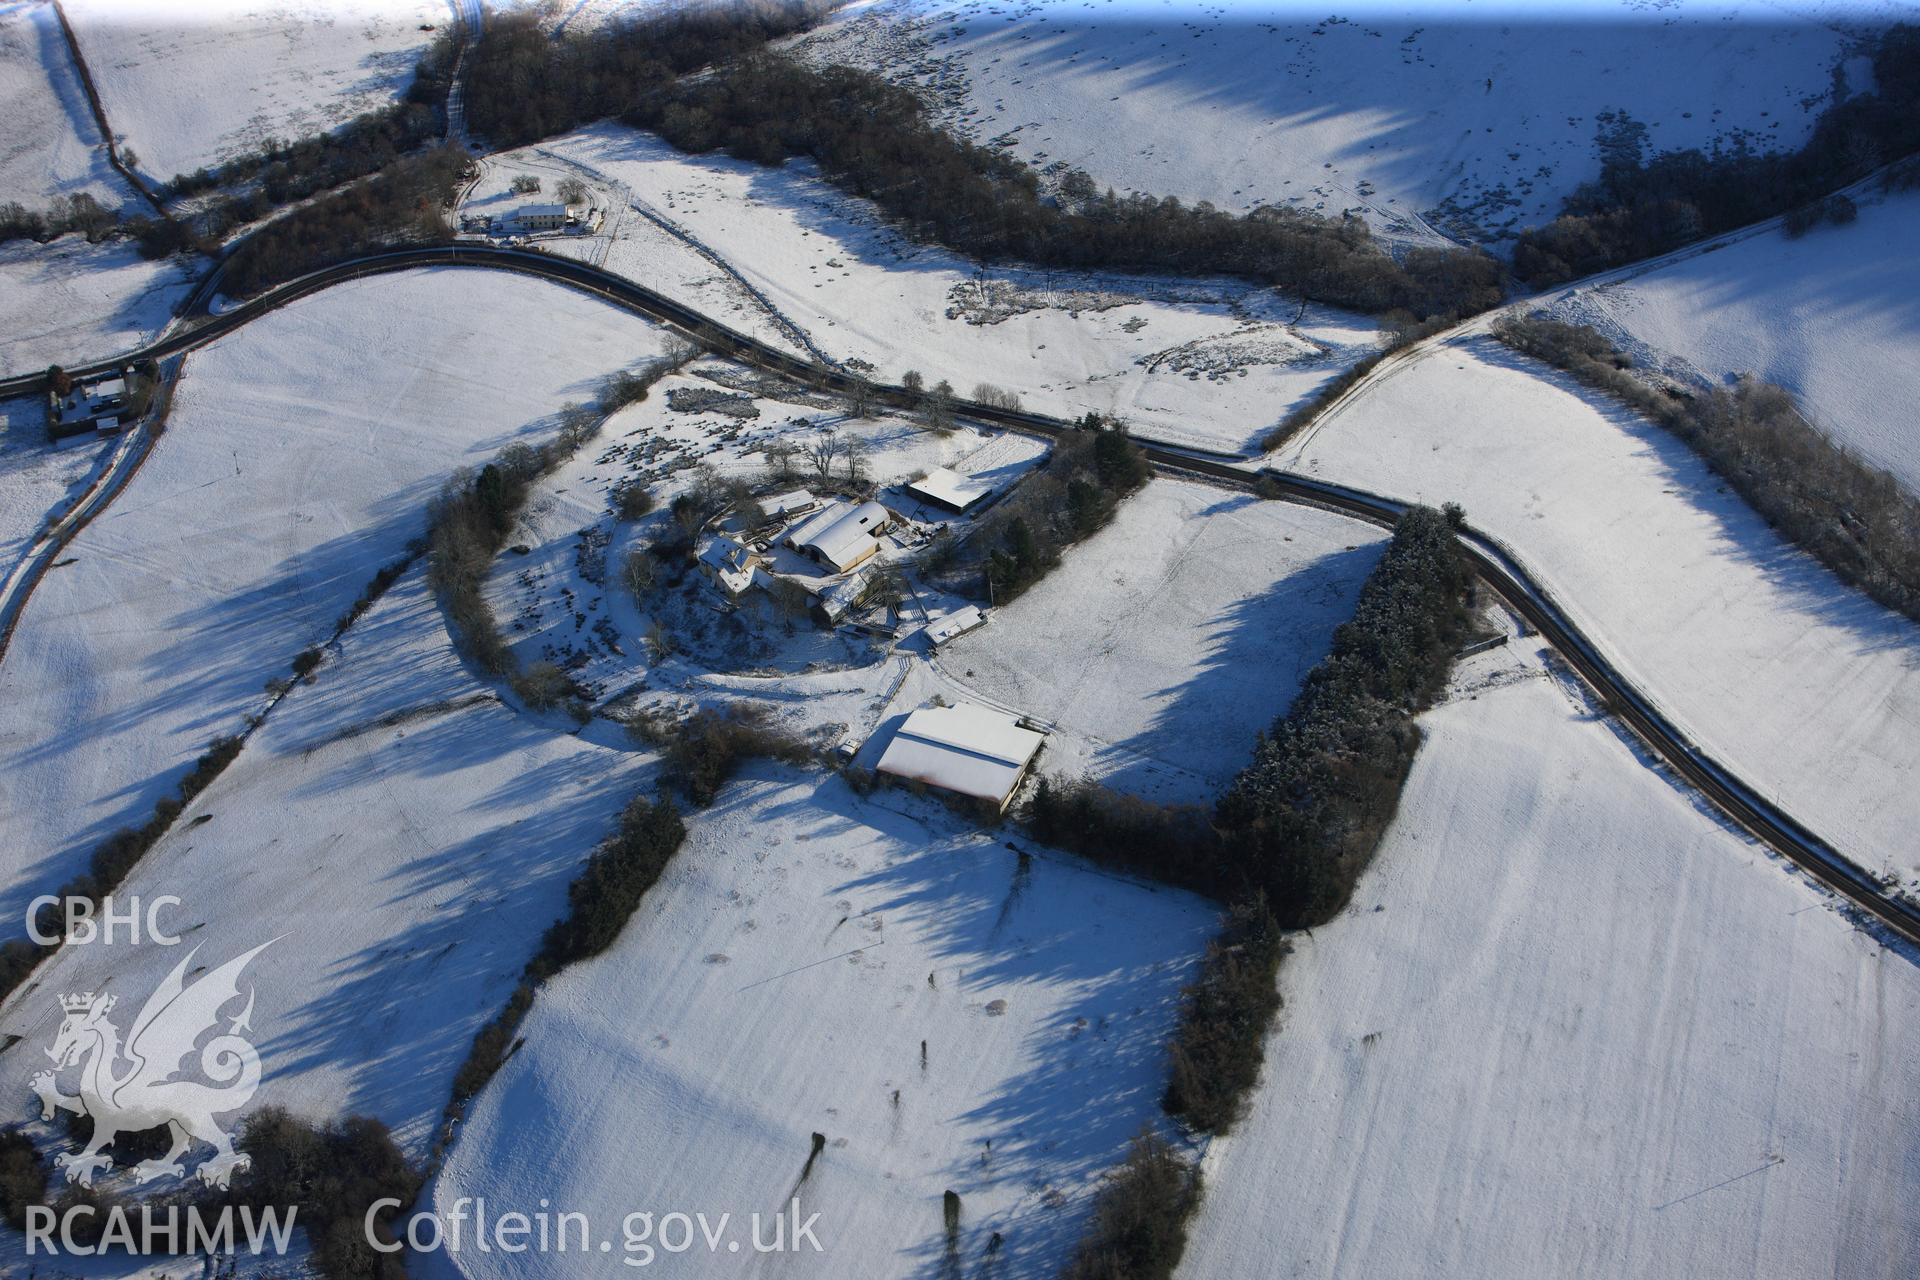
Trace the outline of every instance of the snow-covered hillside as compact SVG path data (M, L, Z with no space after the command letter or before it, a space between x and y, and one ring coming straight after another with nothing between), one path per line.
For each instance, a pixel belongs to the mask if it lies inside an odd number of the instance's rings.
M82 235L71 234L45 244L22 240L0 245L0 377L29 372L56 363L71 367L128 352L154 339L192 286L177 260L146 261L130 241L117 239L90 245Z
M820 1249L757 1259L783 1276L913 1276L977 1264L996 1232L999 1274L1052 1275L1084 1222L1086 1192L1157 1110L1176 998L1215 923L1213 907L1185 894L1135 885L1042 852L1024 856L931 803L887 791L861 800L840 781L765 767L730 787L713 809L691 815L688 840L610 952L547 983L522 1031L525 1040L475 1106L430 1197L443 1214L463 1195L530 1210L539 1202L586 1214L608 1254L433 1254L421 1275L487 1277L631 1275L637 1256L623 1247L622 1221L630 1212L730 1214L740 1255L655 1255L701 1275L750 1261L749 1219L800 1201L803 1215L817 1211ZM942 1199L948 1189L960 1196L953 1262L948 1259Z
M773 170L719 156L685 156L649 134L604 124L493 160L496 170L511 173L522 154L546 169L556 155L601 176L601 187L628 210L618 225L642 236L637 252L651 253L662 220L725 261L739 278L709 271L713 294L702 288L682 297L724 315L739 302L741 284L835 360L865 359L891 382L911 368L966 395L981 381L1017 391L1029 408L1076 417L1089 410L1120 415L1143 434L1218 450L1246 450L1294 405L1375 346L1373 322L1234 281L1149 278L982 266L941 249L911 244L887 227L870 203L839 194L798 162ZM656 268L632 260L618 229L603 254L591 239L561 240L582 256L601 255L608 269L644 278ZM482 194L483 208L498 213L497 186Z
M1421 719L1426 737L1387 839L1347 913L1297 940L1280 976L1285 1005L1250 1117L1206 1157L1207 1191L1180 1274L1186 1280L1231 1276L1594 1277L1910 1276L1920 1264L1920 1235L1908 1209L1920 1187L1913 1151L1920 1069L1907 1047L1920 1031L1920 969L1855 926L1801 876L1734 833L1639 758L1632 743L1518 645L1463 663L1451 701Z
M1074 165L1118 190L1204 199L1228 210L1283 203L1332 215L1353 209L1395 237L1430 241L1435 231L1493 240L1550 217L1566 193L1599 171L1593 140L1610 113L1629 112L1655 149L1699 146L1740 135L1763 146L1796 147L1830 94L1835 63L1848 60L1850 38L1873 24L1915 14L1904 0L1832 3L1821 0L1561 0L1557 3L1410 3L1405 0L1257 0L1229 5L1190 0L882 0L847 8L842 18L799 44L814 58L865 66L929 90L946 123L980 142L1003 141L1034 166ZM1865 64L1848 61L1849 85L1866 88Z
M601 376L658 352L657 328L571 291L499 273L435 269L341 285L263 318L189 357L170 426L125 492L79 536L34 592L0 668L0 805L9 827L0 868L0 912L18 920L26 899L64 882L102 836L145 815L213 736L235 731L299 650L322 639L375 573L423 529L426 503L454 467L484 461L510 440L543 436L562 402L590 399Z
M1359 585L1378 556L1384 537L1374 527L1324 512L1261 500L1193 481L1161 478L1122 504L1113 524L1070 552L1062 565L1028 593L996 613L990 626L952 642L938 657L949 679L1069 731L1051 741L1041 768L1070 776L1090 770L1115 787L1162 802L1208 803L1251 757L1255 736L1286 711L1306 672L1327 653L1334 628L1351 615Z
M1573 291L1550 308L1555 316L1595 325L1648 364L1703 376L1717 383L1748 373L1792 389L1812 422L1873 464L1891 471L1909 490L1920 494L1920 360L1920 258L1913 250L1920 229L1920 192L1861 196L1859 221L1842 227L1822 226L1795 240L1777 231L1761 232L1709 253L1689 255L1651 272L1627 272L1619 282Z
M53 198L88 193L107 208L117 208L135 197L108 162L104 145L52 5L32 2L0 5L0 117L7 125L0 137L0 203L15 201L34 209L44 209Z
M1677 438L1489 338L1427 348L1343 404L1279 456L1285 466L1411 500L1462 502L1472 523L1506 542L1626 674L1708 751L1866 868L1912 885L1920 880L1920 857L1910 836L1920 822L1920 790L1913 785L1920 754L1920 633L1786 544Z
M437 605L417 568L401 580L336 647L316 675L282 700L233 764L144 858L119 891L122 901L180 898L161 918L184 946L65 946L40 968L35 983L0 1007L0 1033L49 1045L61 1017L59 992L112 989L135 1004L195 945L197 963L211 966L277 938L247 971L255 986L254 1041L264 1064L258 1104L277 1104L318 1120L359 1112L384 1120L415 1159L423 1156L472 1035L504 1002L543 929L564 911L565 889L588 851L613 828L614 814L644 782L643 760L623 744L598 745L512 711L481 690L453 650ZM0 1085L11 1097L28 1098L28 1078L47 1061L37 1052L0 1058Z
M160 182L254 149L270 136L285 141L330 129L365 111L390 105L407 91L421 50L455 18L448 0L198 0L189 7L163 0L67 0L66 7L113 129L122 143L135 149L138 171Z

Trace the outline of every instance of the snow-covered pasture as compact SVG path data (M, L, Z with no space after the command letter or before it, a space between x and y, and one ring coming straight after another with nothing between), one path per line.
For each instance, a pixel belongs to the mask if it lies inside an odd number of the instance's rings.
M0 202L18 202L32 209L45 209L54 198L86 193L111 210L132 199L133 194L109 163L101 136L52 5L39 3L0 4L0 118L8 122L0 141Z
M73 366L118 355L150 342L168 323L192 284L174 260L144 260L130 240L113 240L91 245L80 234L71 234L46 244L20 240L0 246L0 377L17 375L55 364Z
M1379 337L1371 321L1230 280L1182 280L983 266L936 247L911 244L887 226L871 203L839 193L798 162L773 170L719 156L685 156L651 135L604 123L493 161L512 171L522 157L560 156L585 168L728 263L760 299L835 360L865 359L890 383L912 369L967 396L982 382L1019 394L1026 408L1077 417L1089 410L1121 416L1143 435L1224 451L1246 450L1293 406L1374 347ZM620 237L635 233L650 247L662 233L638 213L628 213L602 259L610 271L634 271ZM723 307L738 304L740 282L715 270L709 275ZM570 239L568 253L588 254L582 241ZM686 299L704 304L704 287Z
M1473 524L1505 542L1628 676L1701 746L1867 869L1916 884L1920 865L1911 837L1920 816L1914 773L1920 754L1920 635L1911 623L1879 607L1781 540L1677 438L1544 366L1517 356L1488 338L1427 347L1343 404L1275 459L1291 469L1430 504L1459 501Z
M275 1104L320 1121L358 1112L382 1119L416 1160L424 1154L472 1035L503 1004L543 929L565 911L565 888L592 847L613 829L616 810L644 783L644 761L618 740L606 746L517 713L481 691L452 648L439 610L418 567L404 577L328 655L328 662L281 701L232 765L143 859L119 891L119 901L179 898L160 918L185 946L68 945L47 960L33 982L0 1008L0 1029L35 1049L0 1061L0 1087L22 1099L62 1016L56 993L111 989L134 1009L191 947L208 967L274 939L248 971L264 1079L252 1107Z
M725 259L645 207L636 207L627 187L538 145L480 160L480 172L461 196L460 213L502 220L497 229L502 235L514 230L508 223L522 205L557 202L559 186L571 178L588 186L590 204L605 213L597 234L543 233L536 238L542 252L588 262L677 299L697 299L702 313L737 331L803 356L812 353L748 285L728 272ZM512 183L523 176L540 180L540 192L514 193Z
M611 950L548 983L523 1028L525 1042L478 1100L429 1196L443 1215L463 1196L483 1196L494 1211L562 1208L586 1214L611 1254L431 1255L424 1275L485 1277L623 1274L621 1221L630 1211L728 1213L746 1258L750 1214L769 1216L798 1197L802 1215L817 1212L821 1248L760 1260L787 1276L876 1276L938 1273L947 1258L942 1197L950 1189L961 1198L956 1260L971 1269L1000 1232L997 1275L1053 1275L1083 1227L1089 1189L1157 1110L1178 993L1215 925L1212 907L1187 895L1130 884L1045 853L1023 858L993 833L968 831L937 806L885 792L863 801L838 780L765 767L731 786L712 809L691 815L688 840ZM721 1250L656 1258L706 1272L732 1265ZM826 1142L806 1173L815 1132Z
M18 921L26 899L67 879L103 835L143 818L215 735L234 732L266 700L261 688L306 647L322 640L376 572L423 531L426 504L455 467L483 462L512 440L545 438L563 401L590 399L605 374L658 354L662 340L656 327L571 291L503 274L454 269L410 273L342 285L268 315L188 358L170 425L123 494L81 533L32 595L0 670L0 808L10 823L0 875L0 915Z
M1206 1156L1207 1195L1192 1229L1180 1276L1361 1275L1529 1280L1541 1276L1907 1276L1920 1266L1920 1237L1907 1210L1920 1186L1914 1151L1920 1069L1905 1048L1920 1031L1920 976L1913 959L1856 927L1820 889L1739 835L1638 757L1632 742L1517 645L1463 663L1452 700L1421 719L1425 739L1384 844L1346 914L1298 939L1279 979L1285 1004L1249 1118Z
M1553 315L1595 325L1648 364L1722 383L1748 373L1794 391L1809 419L1839 443L1894 475L1911 491L1920 493L1920 433L1912 409L1920 400L1920 302L1920 265L1912 248L1920 226L1920 191L1862 197L1858 221L1842 227L1820 226L1797 240L1772 230L1598 287L1575 290L1549 307Z
M138 171L160 182L256 149L269 137L285 141L330 130L359 114L396 103L411 84L418 56L436 34L423 27L446 28L455 15L446 0L198 0L189 8L167 0L68 0L67 9L113 128L123 144L135 149Z
M995 613L990 625L953 641L938 654L947 679L1057 727L1039 766L1044 773L1097 774L1109 785L1161 801L1207 803L1250 759L1255 736L1286 711L1305 673L1327 653L1333 629L1351 615L1358 588L1382 549L1381 531L1350 519L1188 481L1162 478L1122 504L1112 525L1070 550L1061 566L1021 597Z
M1439 5L1398 0L1258 0L1226 6L1183 0L1047 0L1017 5L995 0L885 0L847 8L842 18L798 43L814 59L864 66L929 91L945 123L980 143L999 141L1037 168L1082 167L1103 187L1209 201L1226 210L1285 204L1334 216L1350 209L1395 238L1432 241L1440 232L1494 240L1551 218L1568 192L1600 171L1594 141L1607 112L1629 111L1654 150L1702 146L1739 135L1763 148L1799 146L1831 92L1834 65L1843 61L1852 89L1871 87L1865 59L1850 58L1850 40L1874 25L1914 15L1911 3L1725 0L1682 6L1630 0L1563 0L1553 5Z

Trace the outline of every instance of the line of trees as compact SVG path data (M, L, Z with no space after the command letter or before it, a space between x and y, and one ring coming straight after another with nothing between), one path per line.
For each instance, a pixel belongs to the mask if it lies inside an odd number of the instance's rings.
M700 76L665 83L622 117L692 153L720 149L755 163L775 165L795 156L809 157L835 185L873 201L914 235L983 259L1010 259L1063 268L1111 268L1241 276L1319 301L1371 313L1406 312L1417 318L1477 313L1501 301L1502 270L1484 254L1458 249L1416 248L1397 261L1375 242L1363 222L1271 206L1240 216L1170 198L1096 193L1082 174L1079 199L1044 199L1036 172L1016 159L959 138L933 124L915 94L872 73L844 66L816 67L786 55L761 50Z
M1045 462L981 522L975 541L984 549L983 586L990 601L1002 605L1024 592L1058 564L1066 547L1089 536L1110 522L1121 500L1144 486L1151 473L1146 456L1121 425L1090 413L1077 431L1056 439Z
M1037 836L1089 857L1232 903L1261 892L1282 927L1319 925L1341 910L1393 812L1420 736L1413 718L1437 692L1470 625L1470 575L1453 538L1459 511L1413 507L1401 517L1389 544L1362 588L1353 618L1336 630L1331 653L1308 674L1291 708L1256 742L1253 759L1211 809L1155 806L1086 781L1043 777L1026 812Z
M1920 504L1888 473L1861 461L1807 421L1785 389L1750 378L1732 386L1683 395L1653 388L1631 373L1631 360L1594 329L1535 316L1504 319L1493 333L1512 348L1558 367L1582 382L1621 401L1679 436L1779 532L1878 602L1920 622Z
M1036 836L1101 862L1188 888L1231 904L1194 982L1183 993L1163 1109L1192 1131L1222 1135L1240 1119L1262 1068L1265 1042L1281 1005L1275 978L1288 949L1283 929L1321 924L1343 908L1395 810L1420 735L1412 719L1438 692L1470 624L1470 575L1453 537L1463 513L1416 507L1406 512L1362 589L1353 618L1336 630L1331 653L1310 672L1287 714L1256 741L1253 759L1212 808L1159 806L1083 780L1042 779L1024 814ZM1184 1250L1187 1220L1199 1202L1200 1169L1149 1128L1096 1198L1093 1225L1064 1274L1078 1280L1160 1280L1171 1275Z
M270 286L382 246L447 242L453 233L447 210L458 186L469 169L470 160L455 147L440 147L398 160L364 182L323 197L272 222L240 241L227 261L222 287L231 296L248 296Z
M440 1141L446 1142L471 1099L489 1082L516 1047L517 1030L532 1007L538 986L572 964L598 954L610 947L684 840L685 828L674 802L664 796L652 800L643 795L633 798L622 812L616 830L592 855L569 888L567 912L549 928L502 1012L480 1030L456 1075Z
M1601 175L1569 195L1561 215L1548 225L1522 233L1515 251L1515 272L1533 287L1542 288L1672 250L1690 242L1792 210L1800 231L1822 219L1847 220L1847 202L1829 202L1830 194L1889 162L1920 151L1920 27L1900 23L1879 34L1871 54L1875 91L1834 102L1821 114L1804 146L1793 152L1759 152L1744 140L1705 151L1690 149L1645 156L1645 129L1621 113L1603 118Z
M180 813L235 760L244 743L240 736L220 736L212 742L178 784L174 794L157 800L149 818L139 826L122 828L107 836L92 852L86 869L54 891L59 903L44 905L36 919L36 927L43 936L62 936L69 903L82 903L92 907L118 887L143 855L169 830ZM42 945L22 937L0 944L0 998L12 992L58 944Z

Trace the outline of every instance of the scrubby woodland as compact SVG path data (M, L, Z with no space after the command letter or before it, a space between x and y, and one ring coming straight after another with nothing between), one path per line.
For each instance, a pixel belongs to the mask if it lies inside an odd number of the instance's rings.
M560 466L598 433L608 416L625 406L646 399L652 386L693 359L698 349L688 342L676 341L667 354L637 370L620 370L606 379L594 406L568 405L561 411L559 427L552 438L541 445L511 444L477 471L463 469L450 476L428 511L429 581L465 654L487 675L504 679L528 706L540 711L565 706L578 718L587 713L572 680L551 663L539 662L523 667L501 634L498 621L484 595L484 583L493 560L503 549L534 482Z
M1645 156L1645 129L1621 112L1608 118L1600 140L1603 162L1601 176L1575 190L1554 223L1522 234L1515 252L1515 272L1535 288L1543 288L1675 249L1690 242L1779 214L1789 213L1789 230L1803 230L1821 220L1848 221L1852 202L1830 194L1887 164L1920 151L1920 28L1902 23L1879 34L1871 54L1875 90L1837 100L1821 114L1807 142L1795 152L1760 152L1744 141L1706 151L1692 149Z
M1583 383L1620 400L1679 436L1777 530L1875 600L1920 622L1920 505L1890 474L1860 461L1807 421L1784 388L1746 378L1733 387L1682 393L1654 388L1630 372L1631 360L1596 330L1536 316L1505 318L1493 332L1512 348L1563 369Z
M1059 563L1065 548L1093 534L1111 521L1120 501L1142 487L1150 477L1150 467L1143 452L1121 427L1090 414L1078 430L1057 438L1043 465L1030 475L1008 499L983 519L973 540L986 551L982 569L985 594L992 603L1005 604L1028 589Z
M1170 198L1096 192L1084 175L1064 186L1082 194L1045 198L1036 172L1018 160L968 142L934 125L916 95L869 72L842 66L817 67L778 53L761 52L650 94L622 117L691 152L722 149L739 158L771 166L800 155L814 160L830 182L876 203L913 235L982 259L1009 259L1062 268L1111 268L1241 276L1319 301L1372 313L1404 311L1416 317L1478 313L1501 300L1501 270L1490 258L1464 249L1414 249L1398 262L1376 243L1360 219L1331 220L1306 212L1268 207L1240 216Z
M243 296L375 248L446 241L453 234L446 210L471 161L455 147L439 147L395 161L364 181L339 189L271 222L240 241L227 261L222 289L232 296Z

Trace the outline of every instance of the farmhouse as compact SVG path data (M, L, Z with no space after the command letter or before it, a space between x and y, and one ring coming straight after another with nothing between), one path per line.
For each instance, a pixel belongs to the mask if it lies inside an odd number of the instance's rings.
M977 477L967 476L944 467L932 469L924 478L909 483L906 488L910 495L939 508L961 514L985 501L994 491L995 486L990 482Z
M535 204L519 207L512 216L512 220L523 230L530 231L561 230L576 220L574 211L568 206L561 204Z
M129 378L124 375L114 375L89 383L73 382L64 394L52 393L50 398L49 435L57 439L93 430L105 433L114 433L132 420Z
M879 772L934 787L989 804L998 812L1004 813L1043 744L1044 734L1023 726L1014 716L968 702L949 707L924 707L909 714L877 763Z
M697 564L700 572L711 581L730 599L736 599L758 584L763 575L759 572L763 561L748 546L730 535L723 534L716 537L703 548L698 557Z
M880 504L870 501L855 505L837 500L791 527L783 539L785 545L805 555L833 573L843 573L859 566L879 551L879 538L891 525L889 513Z

